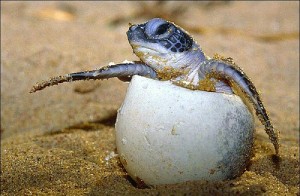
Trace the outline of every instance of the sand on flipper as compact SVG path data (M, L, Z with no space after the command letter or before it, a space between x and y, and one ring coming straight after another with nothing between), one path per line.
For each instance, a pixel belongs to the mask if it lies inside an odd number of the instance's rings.
M25 195L29 194L76 195L88 194L93 195L141 194L156 195L210 194L279 195L299 195L299 9L299 2L218 2L214 3L196 2L166 2L162 3L148 2L105 2L1 2L1 195ZM137 60L127 40L126 33L129 23L140 23L156 16L164 16L185 28L197 41L207 55L211 56L215 53L232 58L247 73L260 92L265 105L275 126L281 133L281 157L279 161L272 157L274 150L261 124L257 120L253 156L249 165L243 175L235 179L221 182L208 182L202 181L188 182L172 185L161 185L143 189L138 187L128 176L120 163L115 144L114 125L117 112L125 96L127 84L115 79L100 81L87 81L65 84L49 88L37 93L29 94L29 90L35 83L53 76L79 71L96 69L112 61L117 63L126 60Z

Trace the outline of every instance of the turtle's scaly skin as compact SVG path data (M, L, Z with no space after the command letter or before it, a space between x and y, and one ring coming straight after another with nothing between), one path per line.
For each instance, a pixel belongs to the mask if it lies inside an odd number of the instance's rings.
M219 92L233 94L236 90L234 87L238 88L248 98L252 104L269 137L275 148L276 156L279 152L278 133L273 127L259 94L254 85L242 70L235 64L231 58L224 58L217 55L211 58L205 55L199 46L188 33L179 27L172 23L159 18L155 18L145 23L137 25L131 25L127 33L128 39L134 53L140 58L141 62L124 63L100 68L99 70L88 71L68 74L64 76L59 76L35 85L30 92L34 92L53 85L64 82L69 82L77 80L101 79L117 77L123 80L134 75L139 75L160 80L170 80L175 84L194 90L201 90Z
M53 77L46 81L43 81L34 85L30 91L30 93L32 93L43 89L49 86L51 86L56 85L60 83L76 81L81 80L89 80L94 79L92 80L101 79L106 79L110 78L117 77L122 80L130 80L130 76L136 75L145 76L153 79L157 78L157 74L153 69L146 65L142 64L138 62L134 62L130 63L125 63L113 65L102 67L100 69L96 70L80 72L75 73L67 74L63 76L59 76Z

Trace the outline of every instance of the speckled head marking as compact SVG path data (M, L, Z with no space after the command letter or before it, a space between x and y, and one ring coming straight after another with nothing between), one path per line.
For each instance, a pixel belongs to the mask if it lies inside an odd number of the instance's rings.
M151 67L156 70L161 70L165 67L171 67L177 69L183 69L198 64L206 58L200 48L188 33L179 27L172 23L168 21L159 18L155 18L145 23L136 25L132 25L129 29L127 33L128 39L132 47L134 52L143 62Z

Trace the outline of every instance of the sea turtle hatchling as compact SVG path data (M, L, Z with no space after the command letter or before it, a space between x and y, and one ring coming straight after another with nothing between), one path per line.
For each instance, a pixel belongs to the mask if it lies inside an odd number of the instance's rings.
M279 152L278 133L273 127L259 94L254 85L247 75L235 64L231 58L226 58L216 55L212 58L207 57L200 47L187 32L175 24L160 18L154 18L142 24L135 25L131 25L127 32L127 36L134 53L139 57L140 61L134 62L127 62L106 66L96 70L73 73L51 78L49 80L38 83L31 89L31 93L44 89L45 87L54 85L65 82L70 82L78 80L101 79L116 77L124 81L129 81L133 75L138 75L143 76L157 80L170 80L175 84L189 89L209 91L231 94L239 92L247 98L252 104L261 123L265 126L265 130L274 146L277 156Z

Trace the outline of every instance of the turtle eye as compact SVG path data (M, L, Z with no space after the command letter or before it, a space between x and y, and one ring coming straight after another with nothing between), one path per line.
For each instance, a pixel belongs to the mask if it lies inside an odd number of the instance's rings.
M148 39L154 40L158 40L167 38L174 30L174 28L171 23L168 22L164 20L158 18L150 20L146 23L145 24L145 28L144 32Z
M168 23L166 23L161 25L157 28L157 29L155 33L157 35L161 35L167 32L170 26Z

